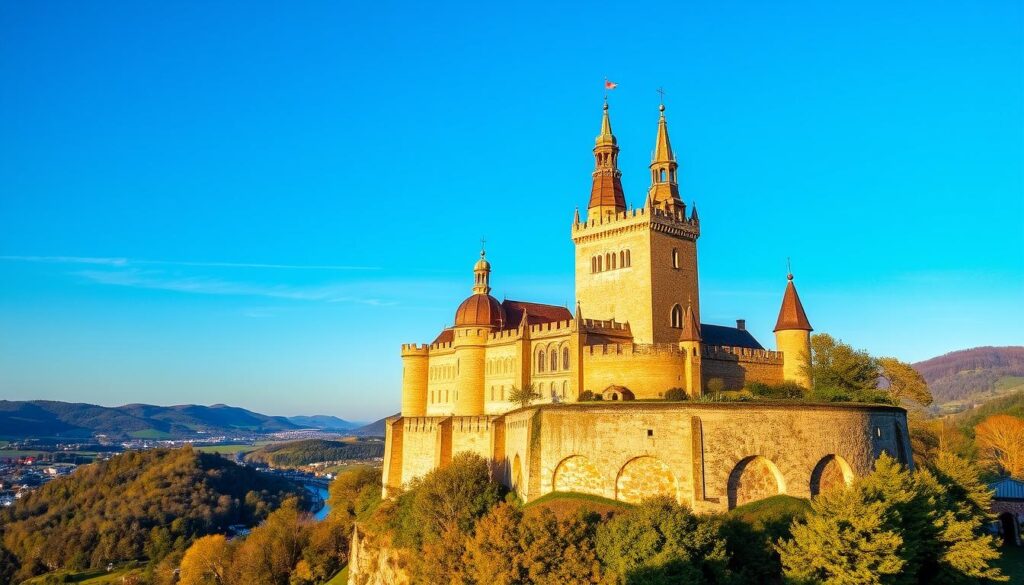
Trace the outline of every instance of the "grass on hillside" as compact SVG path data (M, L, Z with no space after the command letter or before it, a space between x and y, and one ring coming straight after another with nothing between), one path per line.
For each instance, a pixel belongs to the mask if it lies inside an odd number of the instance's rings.
M129 436L139 439L163 439L172 437L170 433L165 432L154 429L145 429L145 430L129 432Z
M787 522L794 517L803 517L810 509L810 500L786 495L777 495L761 500L755 501L735 508L729 512L730 515L744 521L758 530L768 525L781 521Z
M601 514L626 510L632 508L632 504L595 495L575 492L552 492L524 505L524 510L547 508L553 511L557 516L564 516L585 508Z
M331 579L323 585L347 585L348 581L348 574L349 570L347 566Z
M224 444L220 445L212 445L196 447L196 450L205 453L229 454L242 453L247 453L255 450L259 448L258 446L250 444Z

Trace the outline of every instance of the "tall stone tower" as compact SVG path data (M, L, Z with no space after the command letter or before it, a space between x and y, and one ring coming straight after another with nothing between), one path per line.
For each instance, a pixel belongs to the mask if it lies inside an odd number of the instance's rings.
M596 139L593 184L585 222L581 220L577 211L571 233L576 247L576 294L583 311L590 318L628 322L635 343L678 343L682 337L685 309L689 304L699 324L699 299L696 240L701 235L696 210L687 218L685 205L679 197L677 177L678 165L671 148L663 106L660 115L651 168L651 185L643 208L627 210L617 163L619 148L612 132L607 103L605 103L600 133Z
M808 320L793 281L793 273L787 274L787 284L775 330L777 350L784 353L783 376L784 380L796 382L805 388L811 388L810 369L810 332L813 330Z
M501 305L490 293L489 279L491 267L485 256L485 252L481 249L480 258L474 266L474 283L471 295L459 307L456 312L453 335L453 346L455 358L454 411L455 416L483 415L485 402L484 391L485 357L487 340L489 333L504 326L505 315Z

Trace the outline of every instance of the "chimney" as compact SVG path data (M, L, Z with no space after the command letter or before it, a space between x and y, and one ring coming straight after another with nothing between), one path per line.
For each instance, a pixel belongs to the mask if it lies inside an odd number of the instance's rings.
M745 331L745 319L737 319L736 322L736 328L741 331Z

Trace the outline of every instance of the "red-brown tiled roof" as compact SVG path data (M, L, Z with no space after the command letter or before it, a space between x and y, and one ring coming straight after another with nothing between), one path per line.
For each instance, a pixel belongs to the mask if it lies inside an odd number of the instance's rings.
M507 328L515 328L521 323L523 310L527 312L529 324L536 324L570 320L574 317L566 307L520 301L506 300L501 303L507 319Z
M592 208L600 206L614 207L621 210L626 210L624 193L620 178L616 172L613 174L605 171L595 173L593 177L591 197L588 207Z
M454 333L452 328L446 328L435 338L432 344L445 343L451 343L454 338Z
M802 330L813 331L805 313L793 282L793 275L788 275L788 281L778 319L774 331L787 330Z
M469 297L458 307L455 317L455 326L474 326L479 325L503 328L508 324L501 304L493 296L486 294L474 294Z

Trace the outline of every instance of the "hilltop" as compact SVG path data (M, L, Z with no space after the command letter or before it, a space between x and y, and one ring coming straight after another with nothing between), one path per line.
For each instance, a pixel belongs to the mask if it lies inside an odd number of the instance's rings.
M1024 346L982 347L956 351L913 364L914 368L926 379L936 404L946 411L956 411L990 399L1024 389Z

